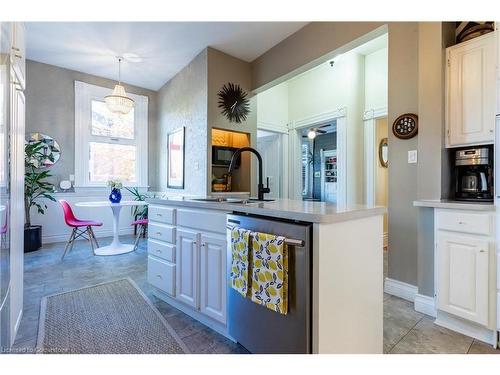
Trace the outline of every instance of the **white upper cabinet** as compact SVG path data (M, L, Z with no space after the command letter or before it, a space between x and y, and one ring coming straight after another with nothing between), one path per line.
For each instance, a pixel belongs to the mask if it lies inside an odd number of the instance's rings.
M496 109L496 43L495 32L485 35L451 47L447 49L446 120L447 135L446 140L446 147L453 147L469 145L490 144L494 142L494 133Z

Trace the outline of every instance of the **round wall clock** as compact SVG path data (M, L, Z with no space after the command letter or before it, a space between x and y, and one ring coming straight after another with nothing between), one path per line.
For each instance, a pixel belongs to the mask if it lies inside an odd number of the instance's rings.
M418 131L418 115L414 114L407 113L400 116L394 121L392 128L393 133L397 138L404 139L409 139L417 135Z
M249 108L249 101L247 98L247 94L239 85L231 83L226 83L218 93L218 107L222 109L221 113L231 122L240 123L246 119L250 111Z

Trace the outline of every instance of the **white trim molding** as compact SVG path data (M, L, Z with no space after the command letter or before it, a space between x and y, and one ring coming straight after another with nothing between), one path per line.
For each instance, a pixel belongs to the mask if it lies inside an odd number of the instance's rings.
M414 300L414 309L418 312L420 312L435 318L437 316L437 312L434 298L420 294L417 293Z
M269 122L262 121L258 121L257 124L257 129L260 130L268 130L273 132L284 133L288 134L289 129L287 124L282 125Z
M384 284L384 292L391 295L407 300L407 301L414 302L416 296L418 292L418 287L414 285L386 277Z
M137 150L136 159L136 181L130 184L134 186L147 186L148 176L148 97L143 95L127 94L135 101L134 112L134 123L135 127L134 134L135 140L124 140L111 137L102 137L92 136L90 131L91 117L91 100L97 100L102 101L104 97L112 92L111 89L86 83L79 81L75 81L75 187L101 186L105 186L105 183L92 183L89 179L89 142L98 138L100 142L135 145Z
M302 128L302 127L311 126L334 119L342 118L347 116L347 107L339 107L337 109L319 114L305 117L298 120L291 121L291 129Z
M368 206L375 206L375 197L376 193L375 188L375 173L377 166L377 159L376 155L378 154L377 150L378 146L376 143L376 120L380 118L388 117L388 110L386 106L382 108L370 109L364 112L363 121L364 119L364 149L365 169L365 201Z

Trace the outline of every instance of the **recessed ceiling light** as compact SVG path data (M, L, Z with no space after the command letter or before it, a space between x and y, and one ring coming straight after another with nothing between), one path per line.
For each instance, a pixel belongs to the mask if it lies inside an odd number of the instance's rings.
M124 60L128 61L129 62L135 63L142 62L142 58L138 55L134 53L124 53L123 56Z

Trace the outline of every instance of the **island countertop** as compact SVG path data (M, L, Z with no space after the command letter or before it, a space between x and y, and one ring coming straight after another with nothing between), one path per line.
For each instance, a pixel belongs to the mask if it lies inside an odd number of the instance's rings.
M386 207L379 206L371 207L364 205L350 205L343 207L331 203L306 201L287 199L278 199L274 201L256 202L251 202L246 204L231 202L221 202L197 200L192 197L175 197L148 198L146 201L152 204L196 208L221 210L235 212L240 212L270 217L316 223L332 223L358 219L371 216L382 215L387 211Z

